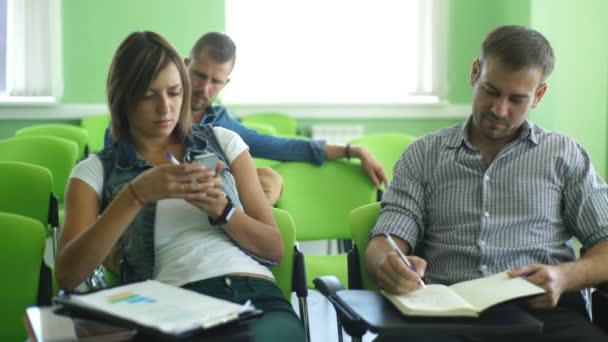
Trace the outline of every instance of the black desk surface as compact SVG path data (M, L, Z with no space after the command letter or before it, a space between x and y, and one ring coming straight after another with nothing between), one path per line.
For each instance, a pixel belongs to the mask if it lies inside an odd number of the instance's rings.
M134 341L156 341L162 339L124 327L91 320L73 318L56 313L57 307L31 307L26 310L26 326L29 336L32 341ZM222 341L238 342L253 341L254 337L252 331L246 323L228 326L224 329L212 329L204 334L176 340L181 342L190 341Z
M437 332L444 334L472 334L477 336L484 335L508 335L537 334L542 332L542 323L514 304L502 304L486 310L477 318L439 318L409 317L402 314L387 300L378 292L363 290L344 290L337 292L337 297L365 322L368 330L383 336L411 334L416 335L426 335Z

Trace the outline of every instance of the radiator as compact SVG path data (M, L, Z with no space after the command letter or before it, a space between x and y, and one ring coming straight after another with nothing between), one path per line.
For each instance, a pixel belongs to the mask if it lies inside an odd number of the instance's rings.
M344 145L351 140L362 136L364 132L364 127L361 125L325 124L315 124L311 126L311 134L313 139L322 139L327 141L327 143L332 144Z

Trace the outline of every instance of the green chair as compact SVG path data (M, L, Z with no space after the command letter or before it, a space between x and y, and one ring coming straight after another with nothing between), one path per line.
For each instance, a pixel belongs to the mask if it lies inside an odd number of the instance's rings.
M296 234L294 221L291 216L287 211L276 208L272 208L274 219L281 232L284 246L284 257L280 264L271 268L271 270L279 287L285 296L290 301L292 292L295 292L298 299L299 309L299 316L305 329L307 341L310 341L310 331L307 302L308 290L306 285L303 254L298 250L296 243Z
M85 117L81 119L81 127L85 129L88 133L88 145L91 152L96 152L102 150L104 146L104 137L105 131L109 124L111 119L110 115L106 114L99 114Z
M41 124L20 128L14 135L18 137L23 136L37 136L41 135L58 137L74 141L78 146L78 159L82 159L88 156L89 151L88 140L89 142L88 132L84 128L73 125L65 124Z
M65 190L69 176L78 159L78 147L76 143L70 140L57 137L45 136L21 136L12 138L0 140L0 161L17 161L47 167L53 176L53 192L58 198L62 204Z
M273 126L269 124L259 122L251 121L246 121L242 123L242 124L246 127L254 130L261 134L268 135L273 135L273 136L278 134L277 129Z
M349 141L350 144L363 146L370 150L382 164L386 172L389 181L393 179L392 170L393 168L406 148L417 138L413 136L404 134L388 134L369 134Z
M275 127L271 125L263 123L253 121L251 122L244 122L243 125L258 132L258 133L266 135L270 135L277 136L277 131ZM256 167L271 167L281 162L270 159L258 158L253 158Z
M296 118L290 115L282 113L257 113L245 116L241 119L241 123L246 126L252 123L260 123L272 126L276 129L277 134L282 135L289 136L293 136L297 135L298 122Z
M272 168L283 177L284 185L283 194L276 206L289 212L293 217L296 227L298 241L312 241L342 239L350 240L347 221L348 214L355 208L376 201L376 190L359 166L345 161L329 161L320 166L308 163L291 162L280 164ZM323 275L336 275L343 283L347 284L347 260L345 252L334 255L305 255L306 278L311 280ZM306 284L312 289L312 280Z
M0 140L0 161L13 161L31 164L41 166L47 169L51 172L53 181L52 192L57 198L58 206L61 208L68 179L72 169L75 165L78 158L78 147L76 143L70 140L49 136L23 136ZM57 223L51 223L53 237L53 256L55 255L58 229L62 221L62 211L60 208Z
M0 161L0 194L0 212L4 212L16 214L31 218L37 220L45 227L49 226L54 227L57 225L57 199L52 192L52 188L53 180L51 172L46 168L41 166L20 162Z
M57 197L53 194L52 189L53 180L50 171L46 168L41 166L25 163L0 161L0 194L0 211L16 214L31 218L37 220L46 228L47 236L57 237L56 231L59 226L58 202ZM56 241L54 238L53 243L53 256L55 255L56 249Z
M364 263L359 260L363 260L365 251L369 242L369 234L375 225L380 211L380 202L376 202L354 209L349 215L349 228L354 243L353 247L349 253L348 260L348 285L350 289L359 289L378 290L377 286L370 278L364 267Z
M8 213L0 212L0 233L2 237L2 246L0 254L0 268L3 274L3 280L0 284L0 290L2 294L2 304L0 308L0 319L2 323L2 329L0 329L0 341L24 341L27 337L23 319L27 307L38 304L41 263L43 259L45 244L44 226L37 220L19 215Z

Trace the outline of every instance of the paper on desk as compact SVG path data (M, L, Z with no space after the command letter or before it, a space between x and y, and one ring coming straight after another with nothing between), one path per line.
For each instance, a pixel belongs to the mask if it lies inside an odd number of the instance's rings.
M113 316L127 319L148 327L155 328L166 333L177 334L201 328L205 329L237 319L239 314L256 309L249 302L241 305L162 283L152 280L148 280L83 295L71 295L70 302L105 312Z

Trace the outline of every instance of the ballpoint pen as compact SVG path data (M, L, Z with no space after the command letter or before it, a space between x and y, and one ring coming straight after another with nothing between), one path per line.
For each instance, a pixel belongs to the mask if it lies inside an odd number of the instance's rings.
M391 247L398 255L405 265L411 270L415 272L416 272L416 270L399 248L398 246L392 238L389 233L383 233L386 238L386 239ZM423 280L419 278L419 283L424 289L425 285L425 284Z
M166 156L170 161L173 164L178 165L180 164L178 160L169 152L166 152ZM199 183L188 173L186 173L187 177L190 179L191 183L195 184Z

